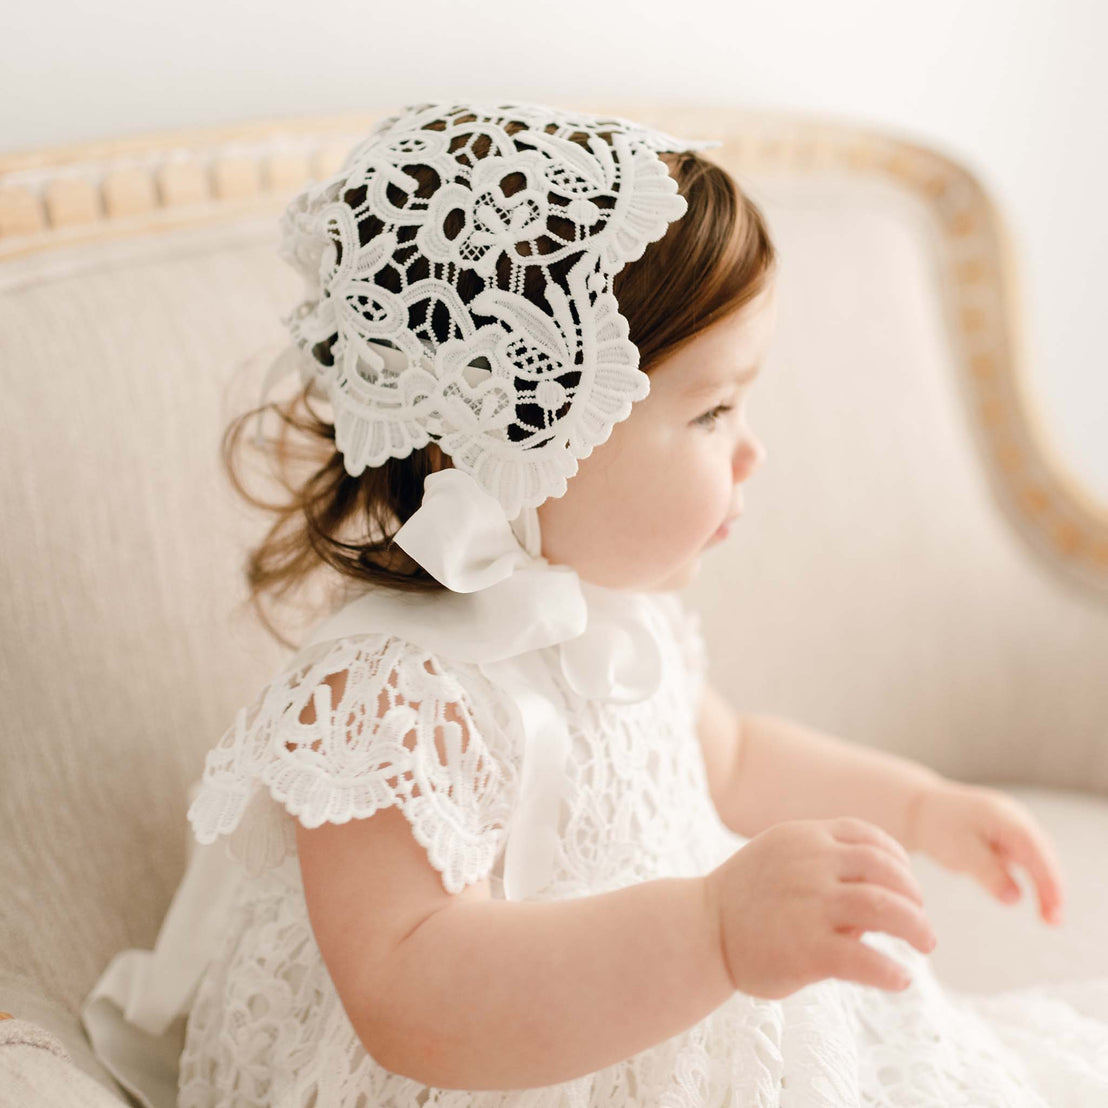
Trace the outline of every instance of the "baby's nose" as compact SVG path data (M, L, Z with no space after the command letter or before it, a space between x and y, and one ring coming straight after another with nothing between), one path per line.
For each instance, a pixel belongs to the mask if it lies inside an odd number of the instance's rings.
M741 464L748 466L751 471L761 466L769 454L765 446L757 436L751 434L745 441L745 448L741 453Z

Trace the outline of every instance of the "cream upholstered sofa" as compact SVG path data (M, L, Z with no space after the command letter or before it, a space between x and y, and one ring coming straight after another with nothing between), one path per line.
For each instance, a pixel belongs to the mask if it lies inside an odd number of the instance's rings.
M727 165L763 208L781 253L780 326L774 350L750 402L750 420L769 449L736 534L708 555L687 599L703 613L714 681L740 709L781 714L921 760L952 777L1002 786L1027 803L1054 838L1067 884L1067 923L1059 930L1041 923L1023 870L1024 899L1004 908L969 879L915 859L939 941L932 962L950 986L982 991L1108 973L1108 897L1103 850L1108 834L1108 511L1067 475L1051 450L1028 384L1016 257L997 209L970 168L915 141L824 118L736 110L566 103L646 121L683 136L725 139L707 155ZM235 711L289 654L241 611L243 551L267 521L238 502L220 472L218 437L229 415L254 403L268 352L285 341L279 318L301 293L298 278L276 255L276 216L304 181L331 173L376 114L153 135L0 157L0 276L2 661L0 1007L0 1104L118 1103L124 1094L93 1058L78 1020L79 1005L116 950L151 947L186 860L186 790Z

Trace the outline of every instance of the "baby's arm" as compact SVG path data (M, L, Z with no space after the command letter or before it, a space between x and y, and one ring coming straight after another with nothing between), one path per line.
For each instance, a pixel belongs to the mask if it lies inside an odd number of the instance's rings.
M387 1069L437 1087L475 1089L518 1089L559 1083L619 1062L688 1028L719 1006L733 993L708 882L701 877L657 879L606 893L544 902L491 900L487 882L469 886L457 896L447 893L400 810L390 806L368 818L309 830L297 823L297 843L311 923L328 970L354 1028L370 1055Z
M928 789L945 779L941 774L916 761L886 751L850 742L780 717L748 714L741 716L739 747L726 804L732 814L732 829L749 838L784 820L826 818L847 815L863 818L889 832L910 850L917 848L912 835L913 808Z

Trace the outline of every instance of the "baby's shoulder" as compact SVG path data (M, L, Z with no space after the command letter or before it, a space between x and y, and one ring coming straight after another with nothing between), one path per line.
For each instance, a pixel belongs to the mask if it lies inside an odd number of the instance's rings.
M316 701L325 694L333 705L356 701L364 707L371 707L375 696L382 715L398 703L465 703L474 711L488 710L495 715L499 699L496 685L487 678L479 665L455 659L390 632L363 632L312 645L293 656L279 674L267 684L258 697L258 704L302 701L302 710L313 716Z

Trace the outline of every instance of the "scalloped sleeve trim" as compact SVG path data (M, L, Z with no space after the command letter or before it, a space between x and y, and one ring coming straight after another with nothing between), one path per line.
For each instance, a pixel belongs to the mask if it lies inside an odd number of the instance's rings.
M415 645L385 634L349 638L322 645L317 656L265 686L253 704L240 709L230 727L206 756L204 770L187 818L199 843L210 843L226 835L230 852L255 874L281 862L295 850L295 833L289 815L308 828L370 816L390 804L400 808L448 892L455 893L489 875L503 846L518 786L518 772L508 744L507 720L494 691L473 666L455 672Z

